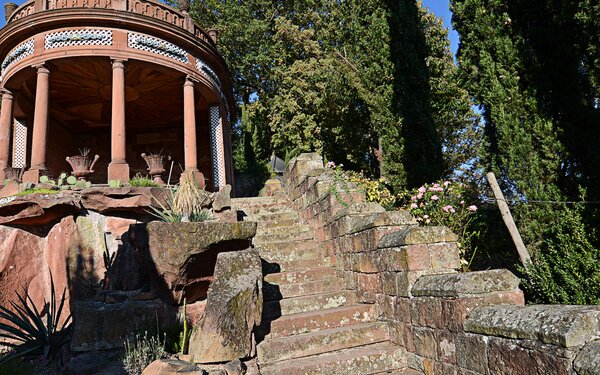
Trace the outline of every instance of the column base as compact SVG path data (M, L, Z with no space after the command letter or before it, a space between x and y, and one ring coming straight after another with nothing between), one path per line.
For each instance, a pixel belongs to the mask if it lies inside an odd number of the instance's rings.
M122 184L126 184L130 179L130 171L128 163L117 163L111 162L108 166L108 181L114 180L118 180Z
M205 180L204 176L200 171L196 170L187 170L182 173L180 180L188 179L190 178L194 181L196 182L197 186L201 189L205 189Z
M48 175L49 171L45 168L41 167L34 167L24 172L22 178L23 183L28 183L37 184L41 182L39 180L41 176Z

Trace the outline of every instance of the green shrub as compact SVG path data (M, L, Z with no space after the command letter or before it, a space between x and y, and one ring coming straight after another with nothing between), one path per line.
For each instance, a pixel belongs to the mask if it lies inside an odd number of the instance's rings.
M0 305L0 338L9 339L3 344L13 349L0 358L0 363L4 363L23 356L41 356L45 362L50 362L63 346L68 342L70 330L71 317L70 313L61 325L60 321L66 300L66 287L63 291L62 296L59 300L56 295L52 275L50 275L51 287L50 302L44 302L44 307L40 310L35 306L30 296L25 290L22 295L17 293L18 302L11 302L12 310Z
M134 177L129 180L128 184L133 187L159 187L160 185L158 184L153 180L147 176L144 176L139 173L137 173Z
M583 209L583 204L579 204L572 208L564 206L551 208L547 217L553 220L544 226L543 236L544 240L533 255L532 263L527 271L523 270L527 277L523 284L528 298L528 302L558 304L584 304L595 305L600 304L600 251L597 246L597 233L585 224L582 217Z
M468 270L478 249L478 240L482 231L476 227L478 206L472 204L473 198L471 198L464 184L446 180L424 185L415 190L403 193L400 197L401 207L410 211L416 218L420 225L446 226L459 236L458 243L462 267L464 271Z
M140 375L145 368L151 363L156 360L168 357L165 348L165 340L161 341L158 335L150 335L146 331L143 336L138 334L131 340L125 340L125 352L122 358L123 366L127 373L133 375Z
M29 188L31 189L26 189L16 194L18 196L24 196L32 194L40 194L44 195L51 194L56 194L60 192L59 190L44 188Z

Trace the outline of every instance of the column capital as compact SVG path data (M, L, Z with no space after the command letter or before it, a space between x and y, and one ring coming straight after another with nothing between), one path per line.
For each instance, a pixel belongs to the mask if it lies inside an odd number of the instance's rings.
M37 74L49 74L50 72L48 65L45 63L42 63L31 66L37 70Z
M111 58L112 64L112 68L114 69L118 68L123 69L125 68L125 62L128 60L124 58Z
M199 79L191 75L187 75L185 78L184 86L193 86L198 83L199 83Z
M3 88L0 89L0 94L2 97L2 99L8 99L12 100L14 97L13 93L10 90Z

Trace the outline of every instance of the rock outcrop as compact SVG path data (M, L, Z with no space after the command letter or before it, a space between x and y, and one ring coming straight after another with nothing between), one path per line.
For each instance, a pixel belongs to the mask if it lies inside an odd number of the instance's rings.
M242 250L248 248L256 230L256 223L249 222L229 223L211 221L199 223L172 223L154 222L132 226L129 233L129 237L138 253L145 259L144 267L154 289L158 291L160 296L178 304L182 303L185 297L190 304L206 298L209 285L213 278L217 255L221 252Z
M237 252L219 253L214 275L215 279L209 289L206 309L202 320L194 330L190 340L190 347L189 351L193 361L197 363L220 363L249 357L253 354L254 346L253 329L260 324L262 312L262 277L261 262L257 250L247 250Z

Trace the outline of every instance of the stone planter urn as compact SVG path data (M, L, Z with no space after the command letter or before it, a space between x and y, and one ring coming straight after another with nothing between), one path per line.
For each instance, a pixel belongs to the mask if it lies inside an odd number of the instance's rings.
M66 157L66 161L70 164L73 170L72 175L80 180L85 181L86 177L95 171L92 169L99 158L99 155L95 155L92 160L92 157L86 154L87 155L78 155L74 156Z
M163 160L164 155L160 154L148 154L142 153L141 156L146 162L148 166L147 170L148 170L150 175L157 184L161 185L165 185L165 183L162 179L161 176L165 171Z
M4 169L5 175L5 179L14 181L20 183L22 182L22 176L24 172L25 168L20 168L8 167Z

